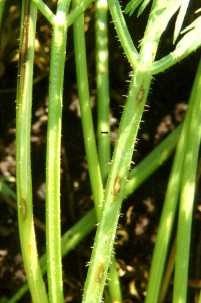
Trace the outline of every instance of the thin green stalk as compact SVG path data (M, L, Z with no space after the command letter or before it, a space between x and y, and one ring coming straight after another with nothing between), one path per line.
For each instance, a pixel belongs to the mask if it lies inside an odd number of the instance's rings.
M95 226L96 223L96 219L95 210L91 210L72 227L62 236L62 242L61 240L62 248L62 256L66 255L78 245L92 230ZM28 284L24 284L16 293L7 303L15 303L19 301L22 297L29 289L27 285ZM43 273L43 275L46 271L47 266L46 263L47 257L45 253L40 259L41 268Z
M177 208L182 176L183 176L183 168L185 155L187 146L188 130L189 125L190 121L194 99L191 97L187 114L184 123L182 130L177 148L173 166L169 181L165 199L162 213L160 221L158 233L153 255L151 267L150 276L148 284L148 289L145 303L154 303L158 302L158 298L160 290L162 278L163 273L168 249L175 216ZM196 82L195 82L193 90L196 90ZM166 235L164 238L164 234ZM191 93L194 94L194 92Z
M161 36L166 27L169 20L175 12L179 5L173 1L164 1L160 0L154 2L143 41L139 60L132 80L130 86L127 101L120 124L119 135L115 148L112 164L106 187L104 207L100 222L98 226L90 263L84 289L83 303L98 302L102 301L102 296L113 247L120 210L123 198L123 192L128 174L138 129L151 82L150 68L154 60Z
M108 277L108 287L111 300L110 302L120 303L123 302L122 298L122 294L120 281L117 269L117 262L114 256L113 256L111 260L111 263L109 268Z
M130 175L134 176L129 180L126 186L125 193L125 197L132 193L155 171L166 161L174 149L179 137L181 127L179 127L174 131L165 139L138 165L132 170ZM75 248L83 238L83 237L89 233L84 234L85 228L89 225L88 233L92 230L96 222L95 211L88 213L77 223L64 234L62 238L62 252L65 256L70 250ZM13 303L18 301L24 293L28 290L28 286L23 286L9 302L9 303ZM154 167L152 164L154 159L158 159L158 161L154 161ZM15 196L15 194L12 190L12 196ZM43 255L41 259L46 259ZM3 187L7 185L3 183ZM132 182L132 178L134 179L134 182Z
M76 69L77 81L80 103L81 117L86 155L88 165L90 181L91 185L94 202L98 218L100 218L103 206L103 186L102 182L101 173L97 150L93 123L91 109L89 90L87 70L86 55L86 49L84 31L84 17L82 13L76 20L73 25L74 33L74 47L75 53ZM79 5L79 0L73 0L73 8Z
M153 74L157 74L164 71L184 59L199 48L201 45L200 33L201 31L201 17L199 17L193 22L192 29L190 25L191 30L187 32L184 36L178 43L175 50L163 58L155 62L152 67L152 72Z
M192 219L196 182L196 175L198 159L198 156L201 138L201 127L200 123L201 115L201 98L200 94L201 88L201 59L200 61L191 96L191 105L192 109L190 115L187 127L187 138L183 170L181 190L179 212L177 239L176 249L175 270L173 300L174 303L187 302L188 276L191 232Z
M73 24L77 17L87 9L94 0L82 0L77 7L73 10L72 10L68 16L66 23L67 27L68 27ZM45 3L41 0L31 0L34 2L38 9L44 17L48 20L51 25L54 25L57 21L54 14ZM5 0L1 0L0 1L0 15L1 17L1 1L2 1L2 3L6 1Z
M102 179L104 185L106 180L108 173L110 157L110 128L109 105L110 101L109 92L109 86L108 63L108 24L108 9L107 0L98 0L96 6L96 68L97 90L97 127L98 149L98 153L100 164Z
M96 69L97 91L97 129L98 149L98 153L103 184L105 184L109 169L110 155L110 118L109 105L110 101L109 92L109 83L108 60L108 9L107 0L98 0L96 4ZM121 288L118 274L117 269L117 264L115 258L113 258L110 268L109 274L108 285L112 302L122 302Z
M84 28L84 17L82 13L76 20L74 24L74 37L76 68L78 88L80 101L81 115L85 146L87 161L89 168L89 174L94 200L98 221L100 219L103 207L103 187L100 167L96 145L94 129L92 118L90 101L88 80L87 77L86 49L85 43ZM77 1L74 1L74 7L79 4ZM104 90L108 88L108 84L104 88ZM117 278L117 272L116 274L115 281ZM106 143L108 144L107 149L109 146L109 142ZM104 79L105 82L109 80ZM114 269L112 272L114 276ZM105 102L108 103L109 99Z
M162 278L170 240L175 217L178 204L178 200L180 191L180 179L181 181L183 163L185 151L187 123L185 119L177 147L175 156L169 180L167 189L163 208L160 220L158 232L152 260L150 274L148 284L148 288L145 303L157 303L158 301Z
M1 30L2 20L5 7L6 0L0 0L0 32Z
M156 169L158 167L167 160L170 154L170 152L172 152L175 147L176 140L178 139L181 132L181 130L182 126L180 125L163 140L150 154L134 168L133 168L129 174L128 180L125 187L125 197L126 197L131 194L132 194L134 188L136 188L140 185L141 185L144 180L144 174L146 174L147 168L150 172L154 172Z
M83 0L79 2L79 5L78 5L72 10L68 16L67 21L67 26L70 27L68 26L72 25L79 15L83 13L90 5L94 0Z
M112 249L119 215L122 198L122 190L120 193L120 190L125 179L124 175L125 173L124 169L128 167L128 163L125 167L120 167L119 162L117 167L116 161L117 155L112 162L116 164L115 169L112 166L109 176L109 185L106 186L106 191L105 206L103 210L102 219L98 226L94 247L87 276L85 287L83 302L87 303L92 302L100 302L102 298L102 294L109 265L111 258ZM136 90L133 89L129 95L128 101L135 100L135 94ZM139 119L139 112L133 103L133 107L135 111L134 117ZM126 141L125 139L122 146L126 146L124 143ZM135 126L131 128L135 131ZM120 160L125 163L124 159ZM130 124L129 122L128 128ZM115 173L117 174L115 177ZM117 148L116 151L117 154Z
M66 51L67 31L66 20L68 11L70 4L70 0L60 0L57 6L57 10L55 18L56 22L53 27L53 33L51 47L50 69L49 88L48 113L47 145L46 168L46 229L47 251L47 271L48 281L49 299L51 303L62 303L64 299L63 294L61 248L60 203L60 178L61 136L62 107L63 93L63 83Z
M55 16L46 4L41 0L31 0L34 2L38 9L42 14L47 19L51 25L54 25L55 21Z
M175 238L170 252L170 253L166 268L162 282L159 297L159 303L164 303L164 301L166 297L168 290L168 288L170 284L171 279L174 269L175 262L176 248L176 240Z
M22 3L22 14L21 25L20 44L19 77L17 86L16 121L16 152L17 196L18 222L21 248L24 266L33 302L38 303L42 302L47 303L48 301L44 282L43 281L39 263L35 234L33 218L32 193L31 163L30 150L31 140L30 136L31 128L32 92L34 53L34 47L36 24L37 14L37 10L34 4L30 3L30 1L24 0Z
M139 56L138 52L134 45L131 37L126 24L122 11L120 6L119 1L113 0L108 0L109 9L115 26L116 31L122 47L131 66L133 70L136 68L138 62Z

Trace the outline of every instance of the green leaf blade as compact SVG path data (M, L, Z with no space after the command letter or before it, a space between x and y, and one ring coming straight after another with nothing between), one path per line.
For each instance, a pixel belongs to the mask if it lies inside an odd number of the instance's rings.
M175 24L173 39L173 42L174 44L177 39L181 31L181 30L184 20L189 4L190 0L182 0L181 3L181 4L178 14Z

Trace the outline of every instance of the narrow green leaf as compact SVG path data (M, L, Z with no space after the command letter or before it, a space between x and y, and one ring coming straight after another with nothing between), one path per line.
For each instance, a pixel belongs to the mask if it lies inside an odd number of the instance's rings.
M198 40L198 36L200 41L201 25L201 16L200 16L196 18L191 24L186 27L182 33L186 33L183 37L178 43L176 49L180 48L181 49L186 48L186 45L189 45L189 50L192 46L193 48L193 42Z
M174 44L177 39L180 33L183 22L186 14L187 10L190 0L181 0L181 4L177 18L175 24L174 34L173 38L173 42Z
M138 13L137 16L139 17L143 12L148 5L151 1L152 0L132 0L126 5L125 12L127 15L128 13L130 17L134 12L135 12L138 7L139 7Z
M152 0L144 0L140 6L138 12L137 16L139 17L144 11L150 2Z
M126 6L125 10L124 11L127 15L128 13L130 17L141 3L143 0L131 0L131 2L130 0Z

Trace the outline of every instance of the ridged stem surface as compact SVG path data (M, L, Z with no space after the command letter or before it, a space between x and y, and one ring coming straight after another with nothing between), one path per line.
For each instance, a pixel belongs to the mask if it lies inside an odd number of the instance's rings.
M100 222L98 226L86 281L84 289L83 303L95 303L101 302L108 269L111 260L112 252L116 231L121 205L123 198L123 192L128 174L133 152L135 142L146 99L148 94L151 82L151 77L150 68L154 60L160 39L160 37L166 27L169 20L177 9L177 5L173 5L173 0L170 4L160 0L154 2L152 10L150 14L148 23L143 40L139 60L130 84L129 92L127 100L120 124L118 139L116 144L111 167L109 174L105 192L105 199L103 213Z
M113 22L118 36L118 38L124 51L127 58L133 69L135 69L136 68L139 57L138 51L137 50L134 45L130 34L125 21L121 8L119 1L113 0L108 0L108 3Z
M19 75L17 89L16 114L16 168L17 196L18 222L21 248L23 261L25 270L33 303L48 303L46 291L39 263L34 226L33 216L32 193L31 160L31 127L32 105L33 63L34 65L34 47L36 24L37 14L37 10L34 4L31 4L31 1L24 0L22 1L21 16L22 16L21 23L20 46L19 52L20 56L19 65Z
M196 181L196 176L198 161L198 156L201 138L201 126L200 122L201 116L201 97L200 93L201 89L201 59L200 61L191 95L189 112L189 116L187 120L186 141L185 155L184 160L181 183L181 191L180 198L179 213L176 248L175 269L174 283L173 300L174 303L187 303L188 274L190 251L191 228L195 195Z
M165 139L138 165L133 170L130 174L130 178L127 183L125 189L124 195L126 197L132 193L154 172L166 161L172 152L177 142L180 133L181 127L179 127L174 131ZM83 218L65 233L62 238L62 251L63 255L67 255L70 250L75 248L80 242L95 226L96 220L95 210L94 210L87 213ZM9 301L9 303L13 303L18 301L28 289L27 285L25 285L19 289L19 290ZM7 185L3 183L2 185L3 191L6 195L15 199L15 193L9 189ZM47 267L44 265L46 256L44 254L41 258L42 266L43 269Z
M81 118L83 133L86 155L88 165L89 175L93 197L94 202L98 219L101 217L102 210L103 206L103 186L100 166L99 162L95 136L94 127L92 116L91 105L89 90L88 78L87 69L86 50L84 28L84 16L82 13L76 20L73 25L74 33L74 44L75 54L76 70L78 90L80 105L81 114ZM73 7L76 8L79 4L79 0L73 0Z
M109 74L108 67L109 63L108 38L108 7L107 0L98 0L96 3L96 16L95 27L96 49L96 72L97 94L97 132L98 154L103 184L104 186L108 175L109 167L109 163L111 159L110 150L110 107L109 84ZM117 269L117 263L114 257L112 261L109 272L108 284L110 295L112 302L120 303L122 300L120 282Z
M63 294L62 269L61 240L61 229L60 192L60 178L61 172L60 168L61 160L61 133L62 111L63 87L64 70L65 64L66 47L67 33L66 18L68 10L70 4L70 0L59 0L57 6L57 11L55 17L56 21L53 28L51 47L50 70L49 85L48 112L47 146L46 159L46 233L47 255L47 264L48 290L50 303L61 303L64 301Z
M96 31L95 29L96 37L96 72L97 94L97 129L98 149L98 153L103 183L104 184L106 180L108 173L110 157L110 119L109 115L110 105L109 86L108 63L108 27L107 23L108 23L107 17L108 13L108 9L107 0L98 0L96 4Z
M164 268L167 256L171 235L172 230L177 209L180 191L183 163L185 152L186 143L187 137L187 124L188 114L183 125L176 151L173 164L170 175L166 192L165 199L162 212L160 219L159 227L152 259L151 268L149 277L147 294L146 296L145 303L157 303L161 286L162 276L164 272Z

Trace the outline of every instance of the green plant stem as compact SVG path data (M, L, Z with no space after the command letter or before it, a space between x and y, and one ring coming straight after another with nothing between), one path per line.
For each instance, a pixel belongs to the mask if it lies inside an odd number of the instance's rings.
M181 180L183 175L183 164L186 151L186 147L188 135L188 126L193 104L191 99L189 103L189 108L184 122L176 151L176 153L166 193L163 209L160 221L158 233L153 255L148 285L148 289L145 303L154 303L158 302L158 300L165 263L173 226L178 203L179 196L181 184ZM164 238L164 234L166 235Z
M86 281L83 302L87 303L92 302L101 302L102 294L105 282L112 251L113 245L120 209L122 198L122 191L121 196L118 192L125 178L124 176L125 172L124 169L128 167L128 164L121 167L118 162L118 167L116 164L115 170L112 166L111 174L109 174L109 185L107 185L106 190L105 206L103 210L102 219L98 227L91 259ZM128 101L135 100L135 93L137 89L130 90ZM133 103L133 107L135 111L134 117L139 119L139 110L137 113L137 109ZM127 142L124 137L123 145L125 148ZM113 163L116 163L116 156ZM131 128L135 131L135 126ZM132 124L129 122L128 127ZM125 163L124 159L120 160ZM114 175L118 173L117 177ZM125 149L124 151L125 155L126 153Z
M19 77L17 87L16 123L16 152L17 196L18 222L21 248L24 266L33 302L38 303L42 302L47 303L48 301L44 282L43 281L39 263L35 234L33 218L32 193L31 163L30 150L30 144L31 140L30 136L31 128L32 92L33 73L34 53L34 47L36 24L37 14L37 10L34 4L29 1L24 0L22 3L22 14L21 25L20 44Z
M169 20L172 16L178 7L177 3L173 5L173 1L167 1L171 4L160 0L154 2L153 8L151 12L143 40L138 65L135 70L135 74L131 82L126 105L121 119L118 139L116 144L111 168L106 186L104 207L101 220L98 226L91 258L84 289L83 303L92 303L101 302L102 296L112 252L120 210L123 198L123 193L132 157L134 145L148 92L150 87L151 79L150 68L154 60L160 39L161 35L165 29Z
M108 285L111 301L112 302L119 303L123 302L122 299L122 294L120 281L117 269L117 262L114 256L113 256L111 260L111 263L109 268L108 277Z
M109 105L110 101L109 92L109 85L108 62L108 9L107 0L98 0L96 3L96 66L97 94L97 128L98 150L99 161L100 165L101 173L103 184L105 184L108 175L110 158L110 120ZM115 258L113 258L110 268L109 274L108 285L112 302L122 302L120 283L117 270L117 264Z
M86 51L84 31L84 17L82 13L76 20L73 25L74 33L74 46L75 54L76 70L78 90L80 102L81 117L85 148L90 180L94 202L98 218L100 218L103 206L103 186L102 182L101 173L97 150L93 123L91 109L89 90L87 71L86 55ZM74 7L80 4L78 0L73 0Z
M136 68L138 62L139 56L138 52L134 45L131 37L126 24L122 11L120 6L119 1L113 0L108 0L109 9L112 17L119 40L128 60L133 70Z
M177 148L175 157L169 181L164 204L159 226L159 228L156 242L153 255L151 267L150 276L148 284L148 289L145 303L154 303L158 302L158 298L160 290L162 278L163 273L168 249L175 216L177 208L181 184L181 180L183 175L183 168L185 155L187 146L188 130L193 105L193 101L192 96L189 104L189 108L184 123L182 130ZM194 87L193 90L198 89ZM166 235L164 238L164 234Z
M92 230L95 226L96 222L96 217L95 210L91 210L82 218L71 228L62 236L62 242L61 240L62 248L62 255L64 256L66 255L78 245ZM27 284L24 284L17 292L8 302L9 303L14 303L19 301L22 297L28 290L28 288ZM47 257L45 253L40 259L41 268L43 273L45 273L47 268L46 263Z
M145 303L154 303L158 302L158 298L160 290L162 277L164 270L165 263L166 259L173 226L177 208L180 189L180 182L182 174L183 160L184 158L186 138L186 122L185 120L183 127L179 140L177 147L175 156L169 180L167 189L163 208L160 220L158 232L152 260L150 274L148 284L148 288Z
M84 139L87 161L89 168L89 174L94 200L98 221L100 219L103 207L103 186L101 173L96 144L93 122L92 118L88 83L87 74L86 51L84 31L84 17L82 13L76 20L74 24L74 44L76 65L76 69L78 88L80 101L81 117ZM79 4L77 1L74 1L74 7ZM117 280L118 273L114 279ZM114 269L112 272L114 276ZM109 99L105 102L108 103ZM108 81L105 78L104 81ZM104 87L104 91L105 89L108 87ZM109 142L106 143L109 145Z
M34 2L38 9L42 14L47 19L51 25L54 25L55 21L55 16L46 4L41 0L31 0Z
M173 66L187 57L201 46L201 39L199 38L199 34L201 30L201 26L200 24L200 28L196 31L192 33L192 35L189 34L189 38L184 40L185 36L183 39L183 42L178 44L175 50L163 58L155 62L152 67L152 72L153 74L157 74L161 72L163 72L167 69Z
M175 130L165 139L138 165L133 170L130 174L131 178L126 185L126 188L124 193L126 197L133 192L155 171L166 161L174 149L179 137L180 133L181 127L179 127ZM62 252L65 256L70 250L75 248L83 238L85 236L92 230L96 222L95 210L91 211L93 212L88 212L82 219L66 232L62 237ZM14 296L8 303L13 303L18 301L21 297L28 289L28 288L25 284ZM5 194L12 192L12 195L14 198L15 194L9 187L10 191L6 190ZM3 188L8 187L2 180ZM88 232L87 229L85 234L85 229L88 225ZM40 258L45 260L45 255ZM154 162L153 159L158 159ZM131 180L134 179L134 182Z
M94 0L84 0L80 1L79 5L78 5L72 10L68 16L67 21L67 26L68 26L72 25L79 15L83 13L90 5Z
M173 274L175 262L176 248L176 240L175 238L170 252L170 253L166 268L162 282L159 297L159 303L163 303L166 297L168 290L168 288L170 284L172 274Z
M97 127L98 149L98 153L103 183L104 185L106 180L108 173L110 157L110 128L109 105L110 101L109 92L109 86L108 63L108 32L107 28L108 16L108 9L107 0L98 0L96 6L96 68L97 90Z
M53 27L53 33L51 47L50 69L49 88L48 111L47 147L46 162L46 229L47 251L47 269L49 297L50 303L63 303L63 297L62 269L61 262L61 243L60 210L60 175L61 139L62 104L63 94L63 83L66 51L67 31L66 20L68 11L70 4L70 0L60 0L58 3L56 15L55 17L56 21Z
M94 0L82 0L76 8L70 12L66 21L66 26L68 27L73 24L77 17L87 9ZM34 2L38 9L44 17L48 20L51 25L55 25L55 24L57 21L54 14L45 3L41 0L31 0ZM5 1L6 0L0 0L0 18L1 16L1 1L2 3L2 8Z
M175 270L173 300L174 303L187 302L188 274L189 259L192 218L196 183L196 175L201 135L201 127L200 123L201 115L201 98L200 94L201 86L201 59L200 61L191 95L191 111L189 114L189 121L188 119L186 138L187 138L183 170L180 199L179 213L177 237L176 249Z
M128 195L132 194L134 188L136 188L140 185L141 185L144 180L144 175L147 170L148 169L151 173L155 171L157 167L158 167L167 160L170 154L170 152L172 152L175 147L176 140L178 139L181 132L181 130L182 126L180 125L171 133L155 148L153 152L152 152L142 161L134 168L133 168L129 174L128 180L125 187L125 194L124 192L125 197L130 196Z
M1 33L1 28L3 15L5 7L5 5L6 1L4 0L0 0L0 31Z

